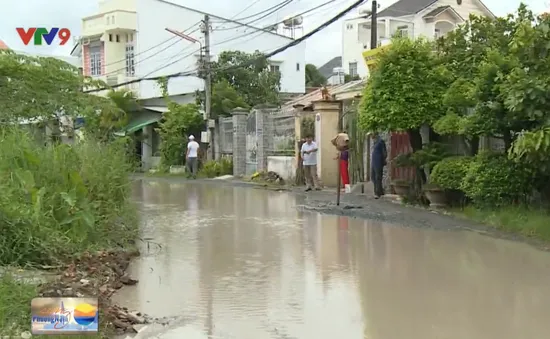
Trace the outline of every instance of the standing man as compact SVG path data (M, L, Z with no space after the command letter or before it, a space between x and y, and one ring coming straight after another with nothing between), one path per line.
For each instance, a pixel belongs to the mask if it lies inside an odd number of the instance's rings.
M186 163L187 169L194 179L196 179L198 166L198 156L199 144L193 139L195 139L193 135L189 135L189 141L187 145L186 159Z
M386 147L385 143L379 135L379 134L375 132L371 136L374 143L373 148L371 160L371 177L373 182L375 199L377 199L384 194L383 184L382 183L384 166L386 165L387 153Z
M306 138L306 142L302 145L301 149L301 153L303 161L303 165L306 182L306 191L311 191L313 186L317 190L321 190L317 173L317 144L313 140L312 136L308 135Z

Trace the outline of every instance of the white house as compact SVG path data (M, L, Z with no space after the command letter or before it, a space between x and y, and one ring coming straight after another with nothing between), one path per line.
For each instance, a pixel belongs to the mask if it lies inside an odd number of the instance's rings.
M398 0L390 3L382 1L378 14L377 27L377 46L387 44L393 35L399 34L412 38L425 37L431 39L444 35L469 18L470 14L494 17L493 13L479 0ZM362 56L362 52L367 49L371 49L370 43L371 39L371 19L370 14L371 4L370 2L359 8L357 17L343 21L343 37L342 66L349 75L367 76L368 71Z
M84 74L104 79L109 84L116 84L139 78L161 76L181 72L196 71L200 48L204 43L204 35L201 31L201 23L207 13L163 0L100 0L98 14L83 19L81 42L73 51L73 56L82 53ZM269 52L292 41L291 38L271 31L239 23L209 13L212 28L210 38L212 61L222 51L232 50ZM304 93L305 42L272 57L272 69L281 72L281 93ZM203 80L194 76L169 79L169 95L189 94L187 99L192 102L194 91L203 89ZM155 81L144 81L126 86L135 91L140 99L160 98L161 94ZM166 30L167 28L183 33L199 41L195 43L176 36Z

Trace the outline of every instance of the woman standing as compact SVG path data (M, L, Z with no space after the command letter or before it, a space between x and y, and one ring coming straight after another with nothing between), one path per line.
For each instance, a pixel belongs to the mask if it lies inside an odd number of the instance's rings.
M342 184L344 188L348 185L350 184L349 177L348 168L349 152L346 148L346 150L341 151L339 155L339 163L341 176Z

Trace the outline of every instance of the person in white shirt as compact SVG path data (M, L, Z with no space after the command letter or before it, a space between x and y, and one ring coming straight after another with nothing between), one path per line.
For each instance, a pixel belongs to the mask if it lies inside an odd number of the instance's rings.
M307 186L306 191L311 191L313 187L317 190L321 190L321 189L317 173L317 150L318 152L317 144L313 141L311 136L307 136L306 141L301 148L301 154L303 161L304 174L305 176Z
M186 161L186 165L188 170L191 174L193 178L196 178L198 166L198 156L199 144L193 139L195 139L193 135L189 135L189 141L187 145Z

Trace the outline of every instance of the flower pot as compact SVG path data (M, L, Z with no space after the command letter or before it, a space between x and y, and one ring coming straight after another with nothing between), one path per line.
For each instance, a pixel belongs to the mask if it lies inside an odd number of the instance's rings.
M392 184L395 194L399 195L400 197L404 197L408 196L409 190L409 185L405 184Z
M427 189L424 191L427 198L430 202L430 207L443 207L447 205L447 202L446 195L445 191L440 189L434 188L430 189Z

